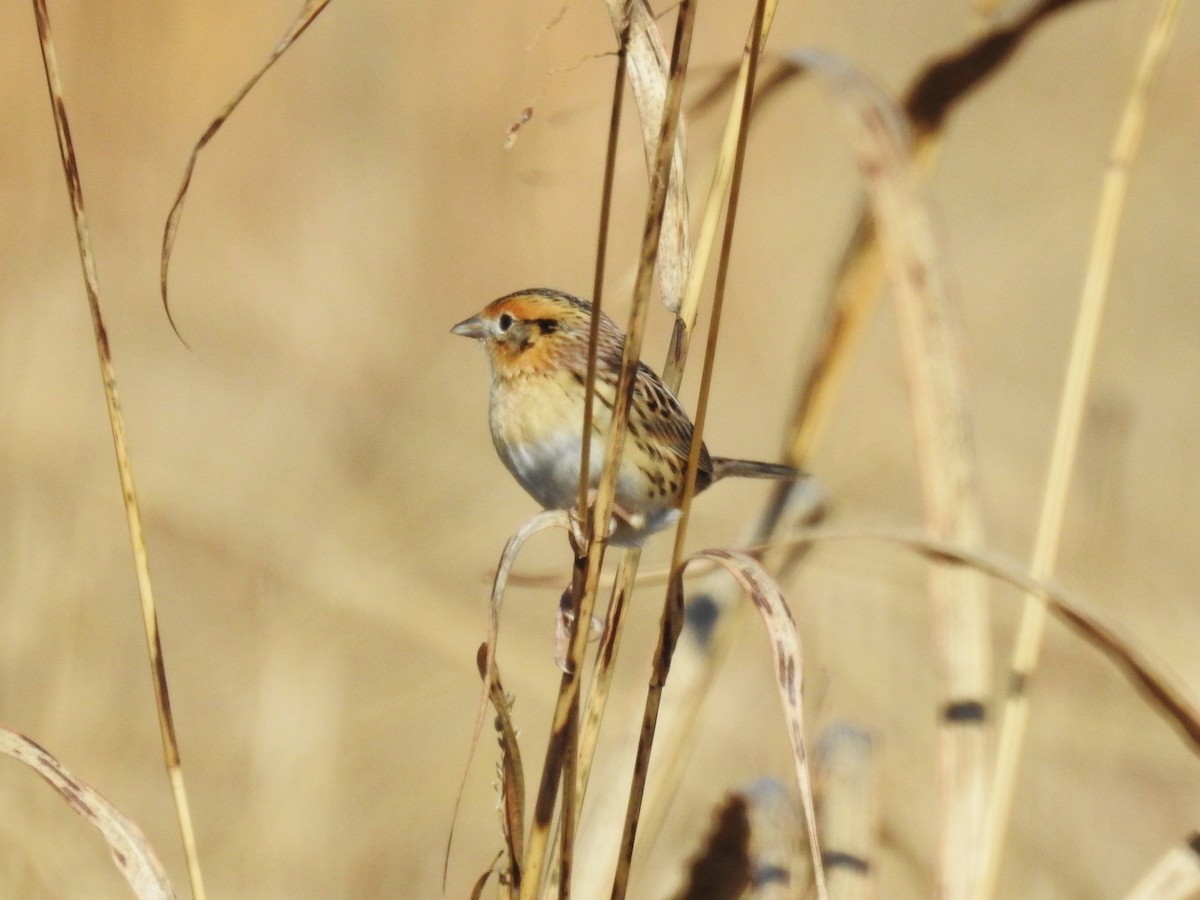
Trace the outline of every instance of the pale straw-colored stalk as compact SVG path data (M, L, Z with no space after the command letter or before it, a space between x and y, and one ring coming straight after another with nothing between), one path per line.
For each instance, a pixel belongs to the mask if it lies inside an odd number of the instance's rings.
M676 131L691 42L694 15L692 3L686 0L679 7L670 76L653 170L646 223L609 432L604 465L587 522L588 540L586 558L577 561L574 590L579 597L565 671L562 677L526 851L521 900L537 898L547 859L547 850L556 797L563 770L563 759L568 747L574 754L580 691L579 686L588 628L595 600L607 537L607 528L613 512L617 472L627 427L659 244ZM563 872L560 890L570 892L569 873Z
M1108 293L1117 236L1132 169L1144 129L1150 93L1167 55L1182 3L1178 0L1164 0L1150 31L1116 135L1105 176L1067 368L1031 564L1034 577L1048 577L1056 568L1068 495L1097 343ZM1046 607L1031 596L1026 602L1010 667L1010 676L983 840L983 873L974 897L991 898L996 892L1004 838L1012 811L1019 762L1029 715L1028 684L1037 667L1046 621Z
M79 171L69 128L61 80L45 0L33 0L33 4L62 163L66 179L101 375L133 557L166 770L170 784L193 896L197 900L204 900L205 894L193 826L170 702L143 526L135 487L109 342L100 307L98 279Z

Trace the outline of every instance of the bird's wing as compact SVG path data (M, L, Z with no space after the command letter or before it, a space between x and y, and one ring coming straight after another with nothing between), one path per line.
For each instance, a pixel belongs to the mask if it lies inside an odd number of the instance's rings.
M648 439L684 463L687 461L693 432L692 422L680 403L655 372L643 363L639 363L635 384L634 409L631 413L631 423L644 430ZM702 445L701 449L697 482L699 489L705 487L711 480L713 464L706 447Z

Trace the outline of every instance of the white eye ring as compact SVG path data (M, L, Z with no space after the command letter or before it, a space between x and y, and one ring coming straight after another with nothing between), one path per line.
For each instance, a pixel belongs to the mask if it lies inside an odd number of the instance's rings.
M509 313L504 313L498 318L497 323L498 327L501 332L506 332L510 329L514 322L513 318Z

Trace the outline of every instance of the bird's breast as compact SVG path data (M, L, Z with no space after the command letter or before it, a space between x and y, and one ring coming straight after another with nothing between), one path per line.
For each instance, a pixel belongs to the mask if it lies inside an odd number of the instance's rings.
M536 375L496 381L491 395L490 420L493 441L504 464L525 489L545 508L569 508L576 503L578 488L583 411L582 390L568 376ZM590 466L593 481L597 477L602 463L600 447L593 441ZM595 427L607 427L607 409L598 403Z

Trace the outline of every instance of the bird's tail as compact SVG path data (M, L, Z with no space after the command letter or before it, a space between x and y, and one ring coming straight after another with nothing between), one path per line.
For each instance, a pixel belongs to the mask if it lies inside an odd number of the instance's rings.
M714 482L727 477L743 477L791 480L806 477L807 473L800 469L784 464L760 462L745 460L714 457L712 478Z

